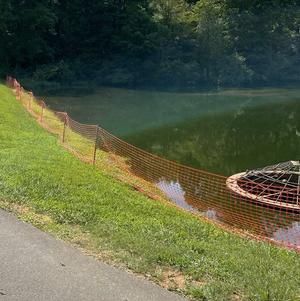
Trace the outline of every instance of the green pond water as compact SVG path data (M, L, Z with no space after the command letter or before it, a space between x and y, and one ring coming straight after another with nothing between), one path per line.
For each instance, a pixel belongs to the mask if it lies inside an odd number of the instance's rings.
M265 166L284 161L300 159L300 89L279 89L229 90L205 93L173 93L102 88L90 95L72 96L62 96L46 97L46 101L52 109L67 111L74 119L83 123L98 124L118 136L133 144L146 150L172 160L194 167L225 175L230 175L240 171Z

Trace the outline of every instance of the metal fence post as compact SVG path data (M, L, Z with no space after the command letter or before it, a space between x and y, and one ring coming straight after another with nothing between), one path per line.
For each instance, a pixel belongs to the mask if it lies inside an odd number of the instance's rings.
M28 110L31 111L32 104L33 98L33 92L29 92L30 97L28 103Z
M97 148L98 144L99 128L99 126L97 126L96 135L95 144L93 158L93 165L95 165L96 161Z
M62 139L62 143L66 142L65 141L65 137L67 122L67 116L68 116L66 112L65 114L64 123L63 132Z
M20 87L20 100L22 103L23 99L23 87Z
M17 99L20 100L20 86L21 85L17 84L16 92L17 96Z
M42 102L41 107L42 108L41 113L40 122L43 123L43 119L44 109L44 105Z

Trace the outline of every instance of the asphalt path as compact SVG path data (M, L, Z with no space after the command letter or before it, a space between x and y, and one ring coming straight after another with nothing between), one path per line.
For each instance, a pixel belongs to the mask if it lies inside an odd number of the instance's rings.
M79 250L62 241L55 239L50 235L39 230L30 225L18 220L15 216L4 211L0 210L0 301L70 301L147 301L184 301L185 299L137 276L110 266L84 254Z

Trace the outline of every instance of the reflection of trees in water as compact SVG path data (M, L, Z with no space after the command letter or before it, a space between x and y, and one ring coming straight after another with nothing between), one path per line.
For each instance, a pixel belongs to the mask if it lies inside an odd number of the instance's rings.
M289 102L281 104L274 104L266 106L261 106L257 108L243 108L243 111L238 110L232 113L218 114L204 117L194 120L172 126L147 131L128 139L132 142L148 150L170 159L175 160L184 164L229 175L245 170L285 161L295 159L299 156L300 142L300 138L296 135L300 130L300 104L296 101Z

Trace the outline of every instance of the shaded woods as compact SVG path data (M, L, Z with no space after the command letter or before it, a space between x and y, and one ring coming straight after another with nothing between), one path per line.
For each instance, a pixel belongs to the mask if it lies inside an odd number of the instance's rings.
M242 0L127 0L0 0L0 73L5 74L9 72L20 77L29 77L39 81L58 81L67 83L92 80L99 85L132 87L183 88L202 88L222 86L243 87L249 86L294 85L300 83L300 4L298 0L288 1L270 0L266 1Z

